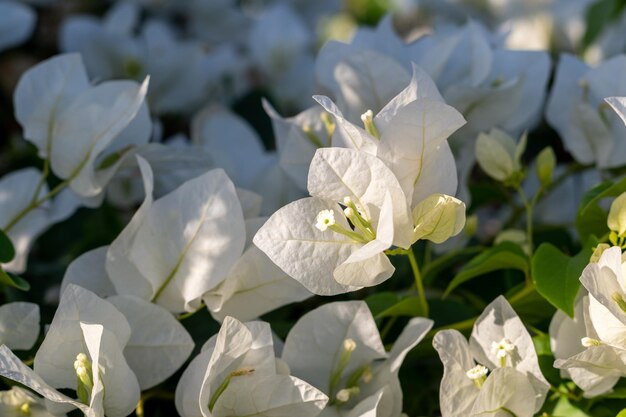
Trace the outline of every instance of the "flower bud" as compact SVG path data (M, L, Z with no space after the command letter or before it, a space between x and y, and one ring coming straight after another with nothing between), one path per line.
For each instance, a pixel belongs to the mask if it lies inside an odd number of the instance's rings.
M610 207L607 223L609 229L617 233L618 237L622 237L626 232L626 193L623 193L615 199L612 203Z
M605 250L610 248L610 245L609 245L605 243L600 243L594 250L594 251L590 258L589 262L592 263L597 263L600 259L601 256Z
M521 162L521 156L525 150L526 142L525 135L520 139L519 144L516 144L514 139L504 132L497 129L492 129L489 134L481 133L476 141L475 150L477 161L482 170L495 180L508 184L515 185L519 185L523 177Z
M414 231L413 242L422 239L426 239L436 243L441 243L449 238L458 234L462 230L465 223L465 204L461 201L453 197L443 194L433 194L420 202L413 210Z
M549 186L552 182L553 174L556 164L556 157L551 147L546 147L541 151L537 157L535 166L538 179L543 187Z

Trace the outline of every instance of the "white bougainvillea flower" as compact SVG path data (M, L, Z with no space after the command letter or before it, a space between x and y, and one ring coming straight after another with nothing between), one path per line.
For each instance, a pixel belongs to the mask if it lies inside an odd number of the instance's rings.
M288 274L316 294L327 295L356 290L362 287L377 285L392 276L394 269L384 252L392 246L407 248L419 238L440 242L459 232L464 224L464 204L452 197L442 196L426 199L418 204L411 215L407 196L395 175L381 159L361 151L342 148L323 148L317 150L309 171L308 190L313 197L299 200L284 207L274 214L255 236L254 243Z
M374 157L354 150L337 148L318 149L313 160L309 178L310 191L315 197L302 199L283 207L268 220L254 237L254 243L275 263L288 274L314 293L327 295L356 290L361 287L376 285L392 276L394 269L383 251L391 247L394 241L394 209L391 192L400 197L397 211L403 224L407 225L410 221L407 207L397 180L381 161ZM327 213L328 227L315 225L321 220L320 213ZM349 218L354 226L354 231L348 223ZM346 205L345 211L338 202ZM329 214L333 213L332 222Z
M172 312L195 311L200 305L201 297L222 281L242 252L245 241L245 231L243 213L233 184L221 169L212 170L185 183L171 193L155 201L152 197L152 173L146 161L138 157L144 180L146 198L131 221L109 248L106 265L106 270L118 294L129 294L157 303Z
M548 121L559 133L566 147L577 161L583 164L594 164L600 168L610 168L626 164L626 143L623 139L626 134L626 125L604 100L606 97L626 95L626 90L616 75L622 73L626 68L626 57L622 55L614 57L593 68L571 55L563 54L560 58L553 87L547 104L546 115ZM610 98L608 104L615 104L619 110L619 101Z
M597 263L590 263L583 271L580 281L590 294L590 299L593 298L610 311L615 318L626 325L626 281L624 278L622 253L620 248L615 246L603 251Z
M337 146L358 149L375 155L382 159L398 179L412 208L418 202L429 195L437 192L452 195L456 193L457 183L456 168L451 150L446 139L466 122L459 112L445 103L430 77L419 67L413 64L413 75L408 86L394 97L376 114L367 111L362 116L363 129L344 118L341 112L328 98L319 96L315 97L326 110L334 116L336 124L332 138L333 146Z
M584 390L586 396L593 396L609 392L620 378L626 375L626 305L624 297L623 263L621 249L617 247L612 247L602 251L598 260L589 264L585 269L580 279L584 287L589 291L589 295L583 301L583 310L585 326L585 334L580 343L584 349L568 358L558 358L555 363L555 367L567 370L576 384Z
M126 295L118 295L107 298L107 301L114 305L126 318L130 326L131 331L130 338L124 347L124 356L137 377L140 386L142 390L148 389L164 381L178 370L190 355L194 347L194 342L184 326L162 307L148 302L139 298Z
M112 81L90 86L79 54L66 54L51 58L26 71L19 81L14 94L15 116L24 129L24 137L36 146L41 157L49 159L52 172L60 178L68 182L71 189L81 197L92 198L100 195L124 158L134 146L147 142L150 136L151 124L144 98L148 87L148 78L141 85L132 81Z
M280 415L317 416L329 400L322 392L300 379L290 376L284 365L280 365L275 357L271 330L267 324L262 322L254 322L242 323L228 316L224 321L219 333L207 341L201 352L190 364L181 377L176 390L176 409L184 417L238 417Z
M28 350L32 348L37 340L40 330L40 318L39 307L37 304L26 302L12 302L0 306L0 344L6 345L9 349L16 350Z
M0 413L5 417L65 417L65 415L53 414L48 411L45 406L45 402L41 398L22 388L18 387L13 387L8 391L0 391Z
M77 14L69 16L63 23L60 30L60 49L65 52L78 52L83 56L89 75L96 78L108 80L118 78L143 79L147 74L152 78L151 87L148 96L152 111L158 114L188 112L197 108L209 91L210 84L218 81L218 75L225 73L209 58L231 60L222 48L215 58L199 42L179 40L176 31L162 20L148 19L140 27L141 9L138 4L130 2L121 2L113 5L101 19L91 15ZM221 66L235 71L236 66L222 61Z
M583 289L578 294L574 309L574 318L570 317L560 309L556 311L550 323L549 330L551 351L556 359L567 359L583 351L585 348L581 343L581 339L587 336L584 308L588 298L587 292ZM571 378L569 370L565 369L560 369L560 373L563 378L567 377Z
M148 389L162 382L178 370L191 354L194 344L189 334L178 320L164 308L137 297L129 295L117 295L114 287L105 270L108 245L88 252L75 259L69 266L64 277L61 289L62 293L73 284L79 285L111 303L126 317L131 330L130 339L124 347L124 355L129 365L135 374L142 390Z
M252 243L252 237L267 218L254 217L245 221L245 231L239 238L245 240L244 250L240 257L233 261L231 269L226 273L222 280L202 294L203 300L215 318L221 321L228 315L244 320L249 320L288 303L300 301L312 295L298 282L289 277ZM104 298L123 293L117 291L114 281L105 268L107 255L112 250L107 246L87 252L74 260L68 267L62 282L62 289L73 283L86 288ZM178 353L187 352L185 344L176 342L177 322L170 316L168 323L168 341L160 337L158 328L141 333L153 335L154 339L150 341L151 345L157 346L165 356L165 350L179 347L184 350ZM144 388L142 377L129 358L131 364ZM149 167L141 162L148 182ZM148 298L144 296L142 304L146 304L148 309L154 307L147 303ZM167 362L182 364L176 360L161 358ZM133 318L127 318L132 326ZM163 328L167 323L158 324ZM136 288L134 294L140 294ZM160 346L161 341L167 345ZM154 314L162 314L155 310ZM259 213L252 213L255 217Z
M0 51L18 45L27 39L31 34L35 26L36 18L35 12L28 6L19 2L10 0L5 0L0 2Z
M3 345L0 357L0 374L25 385L55 403L66 403L79 408L89 416L126 416L134 409L141 393L136 377L124 358L123 349L130 337L130 328L124 316L111 304L99 298L92 293L77 286L70 285L63 294L56 313L45 338L36 354L34 362L34 371L24 365ZM76 390L78 398L76 402L55 391L62 388Z
M460 332L452 330L439 331L435 336L433 343L444 365L444 374L440 389L440 403L443 417L475 416L507 410L517 416L532 416L542 407L550 386L541 373L536 352L531 338L521 321L504 297L500 296L487 307L475 323L469 344Z
M18 273L22 273L26 270L28 254L35 239L53 224L61 221L71 215L80 204L78 200L69 192L62 192L52 200L44 202L34 209L29 208L32 202L42 198L49 193L47 184L41 184L41 173L32 167L12 172L0 178L0 227L8 236L11 240L15 249L16 256L10 263L2 265L6 270Z
M304 315L293 327L287 337L283 351L282 358L289 366L293 375L306 380L329 396L330 401L322 416L329 417L349 416L356 417L375 415L379 417L400 417L402 410L402 393L398 378L399 369L406 355L426 334L432 326L432 321L424 318L415 318L410 321L396 341L390 352L385 351L374 320L366 304L361 301L328 303Z
M575 347L568 349L574 353L564 358L560 358L555 355L556 360L554 366L564 372L583 390L586 397L591 397L609 392L621 377L625 375L626 367L626 353L624 341L626 334L626 326L621 322L605 307L596 300L591 294L582 299L582 308L585 328L582 337L578 338Z

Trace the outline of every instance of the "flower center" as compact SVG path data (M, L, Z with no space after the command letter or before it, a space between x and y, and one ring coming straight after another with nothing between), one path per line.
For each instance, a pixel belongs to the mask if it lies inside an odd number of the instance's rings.
M487 377L489 370L485 366L481 365L477 365L466 372L466 376L473 381L477 388L481 389Z
M491 350L494 355L499 359L499 367L506 367L506 361L508 356L510 356L515 349L515 345L510 342L510 340L504 338L497 342L492 342Z
M345 206L343 213L349 222L354 226L354 230L343 227L336 223L334 210L323 210L319 212L316 218L316 222L315 227L323 232L328 229L348 237L352 240L361 243L366 243L376 239L376 234L369 220L363 210L354 203L350 197L345 197L343 202Z

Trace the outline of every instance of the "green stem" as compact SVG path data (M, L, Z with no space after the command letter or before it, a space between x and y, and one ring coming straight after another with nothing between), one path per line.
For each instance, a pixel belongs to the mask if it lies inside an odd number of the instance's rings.
M7 232L13 227L29 213L33 210L39 207L40 205L54 197L66 187L67 187L71 179L69 179L60 183L46 195L40 199L36 199L38 192L35 194L35 198L10 221L8 223L3 230Z
M425 294L424 288L420 271L418 266L417 261L412 248L409 248L406 252L410 262L414 277L420 303L421 308L423 313L426 318L429 314L429 309Z
M397 316L391 316L387 321L381 332L380 331L381 339L384 341L389 332L395 323L397 319Z
M200 307L197 309L193 311L185 313L182 314L177 317L177 320L181 321L186 319L194 315L200 311L205 307L205 303L201 303Z
M529 250L529 255L532 259L533 247L533 235L532 237L533 229L533 220L532 222L533 205L537 200L537 195L539 195L541 191L540 190L530 202L523 189L518 186L517 190L524 205L526 213L526 229L527 239Z

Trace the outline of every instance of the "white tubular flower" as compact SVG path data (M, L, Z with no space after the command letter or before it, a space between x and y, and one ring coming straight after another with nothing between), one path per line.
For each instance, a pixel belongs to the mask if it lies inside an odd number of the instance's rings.
M333 210L323 210L318 213L316 220L316 227L321 231L326 231L329 226L335 225L335 219Z

